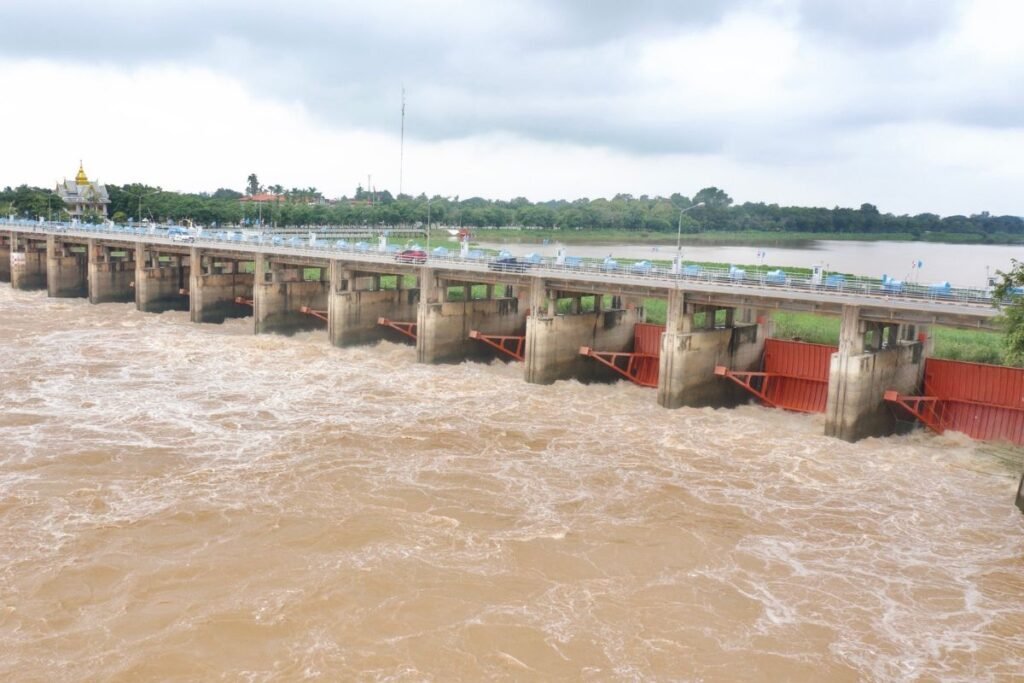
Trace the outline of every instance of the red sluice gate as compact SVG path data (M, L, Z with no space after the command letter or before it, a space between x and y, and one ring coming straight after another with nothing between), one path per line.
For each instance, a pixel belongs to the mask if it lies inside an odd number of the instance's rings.
M492 335L483 333L477 330L471 330L469 333L469 338L477 340L494 348L500 352L518 361L524 361L525 357L525 336L513 335Z
M657 387L660 361L661 338L666 326L647 323L637 323L634 328L634 352L607 352L597 351L589 347L581 347L580 351L582 355L588 356L609 367L640 386Z
M299 309L301 313L320 319L325 322L328 322L328 312L325 310L317 310L307 306L303 306Z
M814 413L825 413L827 400L830 362L831 357L838 349L833 346L769 338L766 341L761 372L732 371L724 366L716 366L715 374L729 379L742 386L769 406L797 412Z
M975 439L1007 441L1024 446L1024 369L941 359L928 358L925 363L923 396L906 396L894 391L885 392L886 400L899 405L937 433L949 430L961 432Z
M395 321L382 317L378 319L378 325L391 328L415 341L417 338L417 322L409 322Z

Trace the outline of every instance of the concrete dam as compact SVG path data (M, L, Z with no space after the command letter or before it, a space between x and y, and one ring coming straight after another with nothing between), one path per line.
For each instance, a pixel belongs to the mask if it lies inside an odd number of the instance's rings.
M664 408L737 405L755 396L768 405L825 414L825 433L849 441L893 433L899 411L907 411L941 432L941 417L924 415L940 401L999 413L998 428L977 436L1024 442L1023 386L1011 378L994 405L990 396L922 396L930 347L929 325L990 329L998 312L986 299L967 293L925 298L884 286L828 286L824 283L719 277L682 271L670 273L543 263L498 269L488 260L430 256L422 263L405 262L387 253L301 244L288 246L256 240L197 239L186 243L151 230L12 223L0 225L0 279L21 290L46 289L50 297L87 297L91 303L133 302L141 312L188 311L194 323L216 323L232 317L252 317L254 334L285 333L325 327L332 345L368 344L401 333L414 341L419 363L446 363L501 355L522 361L524 381L543 385L563 379L604 380L622 376L655 389L651 398ZM773 310L811 312L841 318L840 344L824 350L771 346ZM664 328L645 323L644 300L664 299L668 316Z

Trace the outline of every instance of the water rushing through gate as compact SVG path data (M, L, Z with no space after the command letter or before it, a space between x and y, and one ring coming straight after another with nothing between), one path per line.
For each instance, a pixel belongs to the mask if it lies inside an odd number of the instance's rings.
M1024 517L1011 504L1021 468L960 437L924 434L847 444L823 437L821 419L751 406L733 410L661 410L652 391L631 384L527 386L518 364L417 365L411 347L386 343L367 348L333 349L321 332L289 338L251 335L251 320L192 326L183 313L140 314L130 305L91 305L0 288L0 677L4 680L452 680L504 679L637 680L1008 680L1024 671Z

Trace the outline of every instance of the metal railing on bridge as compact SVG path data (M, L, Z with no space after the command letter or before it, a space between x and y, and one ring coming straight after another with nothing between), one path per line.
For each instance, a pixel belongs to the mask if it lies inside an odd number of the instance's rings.
M573 274L595 277L672 286L687 283L706 283L758 289L765 292L816 292L891 300L957 303L981 307L1010 301L995 302L990 289L956 287L949 283L921 284L886 278L882 279L833 273L815 276L776 269L713 268L686 262L675 268L645 261L621 261L613 258L549 257L532 254L516 258L504 251L496 257L481 250L450 250L443 246L426 253L426 266L544 275ZM381 252L379 245L364 240L328 239L248 232L239 230L208 230L193 232L173 226L124 226L108 224L92 225L61 223L45 223L0 219L0 224L37 231L137 239L144 238L208 246L242 247L251 251L278 249L307 256L329 258L344 255L372 261L399 261L402 248L390 244ZM423 250L419 245L410 244L409 249Z

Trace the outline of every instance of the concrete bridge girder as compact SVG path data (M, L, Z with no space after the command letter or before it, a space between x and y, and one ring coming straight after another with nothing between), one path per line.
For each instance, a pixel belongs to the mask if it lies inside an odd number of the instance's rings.
M15 239L14 234L9 232L0 232L0 282L11 282L11 260L12 240Z
M635 325L644 320L644 309L633 301L624 302L620 297L613 297L612 307L606 309L603 304L605 293L592 291L582 292L575 288L561 289L561 283L554 287L543 278L534 277L529 290L529 316L526 320L524 375L526 381L535 384L549 384L562 379L576 379L582 381L603 381L618 378L614 371L579 354L582 346L613 352L632 352ZM582 309L581 298L594 295L594 308L586 311ZM558 301L566 299L571 302L567 313L558 313Z
M404 269L400 272L383 274L396 276L395 289L383 289L381 281L382 273L354 269L352 265L359 265L365 268L365 264L354 264L335 259L330 265L330 290L328 302L328 332L331 343L338 347L370 343L389 338L387 330L377 323L382 318L406 322L416 320L420 299L420 290L418 286L406 289L403 280L408 271Z
M331 287L329 262L317 260L315 266L305 262L296 264L295 259L276 260L257 253L254 261L253 284L253 305L254 329L257 334L270 333L292 334L301 331L323 328L323 322L317 318L301 312L302 307L318 310L328 309L328 299ZM307 279L305 273L306 269L317 269L318 279Z
M160 248L148 248L140 244L135 249L135 278L134 285L136 305L139 311L158 313L170 310L189 311L189 301L187 293L190 279L190 264L188 252L183 253L179 250L164 250Z
M134 302L136 297L134 286L136 271L135 257L136 253L135 247L128 248L120 244L113 244L91 239L87 241L88 295L90 303L121 303Z
M685 289L692 297L704 297L720 307L754 307L761 309L808 311L839 315L843 305L859 305L864 318L901 320L910 318L919 323L994 330L990 321L999 311L977 301L926 299L877 292L866 288L832 289L825 287L780 287L761 284L707 279L694 280L660 275L639 276L634 274L568 270L542 265L519 274L488 270L487 265L480 262L440 262L429 264L445 272L460 273L448 279L508 280L512 277L544 277L551 288L589 292L599 287L604 293L665 298L669 291ZM324 264L335 258L383 271L398 266L390 256L373 252L337 255L304 246L281 246L247 243L227 244L204 240L203 248L249 255L261 254L281 260L302 260ZM126 235L91 229L86 225L71 228L43 225L13 225L7 232L32 237L57 232L69 240L96 238L127 245L148 244L165 252L188 251L188 246L157 235Z
M665 408L734 406L746 401L747 397L742 388L730 382L724 382L714 375L714 368L719 365L741 372L757 370L760 366L765 339L770 328L769 317L746 308L737 309L716 304L702 303L699 296L693 302L688 292L675 291L670 293L667 303L666 330L662 337L659 362L658 403ZM718 311L725 309L723 325L717 325ZM704 319L697 325L698 314Z
M886 390L895 390L902 394L912 394L922 384L925 360L930 350L927 334L914 325L864 320L859 307L850 306L843 309L839 349L831 358L830 365L825 434L849 441L891 434L896 428L896 419L883 398Z
M61 239L57 236L49 235L46 241L46 272L48 297L88 297L88 248Z
M458 280L448 280L430 268L422 268L420 274L420 300L416 311L417 333L417 361L424 363L459 362L467 358L493 358L495 350L470 339L470 331L485 330L491 335L524 335L526 323L526 310L520 306L520 299L510 293L503 283L498 288L490 277L486 283L477 283L475 274L472 281L467 281L465 273L461 273ZM472 299L474 284L486 284L486 298ZM462 287L462 296L456 301L449 296L450 287Z
M252 315L252 307L238 302L240 300L253 300L254 266L248 267L236 259L212 254L198 248L193 248L190 252L189 260L191 266L189 275L188 296L190 319L194 322L221 323L228 318L238 318Z
M46 273L47 259L47 236L28 235L12 233L10 239L9 265L10 269L10 281L13 288L23 290L36 290L47 289L47 277Z

